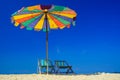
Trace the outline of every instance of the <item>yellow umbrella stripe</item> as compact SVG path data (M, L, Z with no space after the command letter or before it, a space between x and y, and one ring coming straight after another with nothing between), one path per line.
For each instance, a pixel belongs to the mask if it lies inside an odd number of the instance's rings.
M35 16L40 14L42 13L31 13L29 14L25 14L17 15L12 17L14 21L15 20L20 19L26 17Z
M34 5L36 6L32 6L28 7L28 10L32 10L31 11L36 9L37 10L41 10L40 5Z
M43 26L45 17L45 14L44 14L37 24L36 24L34 28L38 30L41 30Z
M16 28L19 24L19 23L15 21L14 25Z
M67 14L59 12L52 12L50 13L55 14L63 16L70 18L72 18L76 16L76 14Z
M49 13L47 16L49 24L51 29L57 29L58 27L54 21L53 20L52 18L51 20L51 16L50 18Z

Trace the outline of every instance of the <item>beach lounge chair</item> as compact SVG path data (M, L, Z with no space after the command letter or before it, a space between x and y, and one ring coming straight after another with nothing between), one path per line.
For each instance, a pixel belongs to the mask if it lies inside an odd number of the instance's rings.
M55 63L56 69L57 67L56 73L66 73L66 74L70 73L74 73L72 69L72 65L71 67L66 61L62 61L56 60ZM64 69L64 72L59 71L62 69Z
M42 59L43 60L38 60L38 73L47 73L46 67L47 69L47 61ZM54 64L53 66L52 61L48 60L48 69L49 71L48 72L51 73L55 73Z

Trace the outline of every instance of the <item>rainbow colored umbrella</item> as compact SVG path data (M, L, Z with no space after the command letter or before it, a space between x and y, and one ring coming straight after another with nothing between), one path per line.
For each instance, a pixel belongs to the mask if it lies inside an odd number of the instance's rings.
M38 31L42 30L46 32L46 59L48 62L48 31L51 29L61 29L66 28L64 27L70 28L70 26L71 22L74 26L75 24L76 14L77 16L76 12L71 9L67 7L52 5L36 5L34 6L24 7L17 11L18 12L13 13L11 18L13 23L14 23L15 26L19 26L20 24L20 29L22 29L26 28L28 30L33 30ZM48 72L48 63L47 65L47 74Z

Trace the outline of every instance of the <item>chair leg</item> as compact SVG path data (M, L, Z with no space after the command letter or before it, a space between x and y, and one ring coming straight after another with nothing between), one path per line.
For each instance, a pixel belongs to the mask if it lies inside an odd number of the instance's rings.
M71 72L74 73L74 72L71 68Z
M55 73L55 68L53 68L53 72Z
M57 74L59 71L59 67L56 71Z
M53 67L51 70L51 73L55 73L55 69Z
M70 73L74 73L71 67L68 67L66 74Z
M66 74L68 74L70 69L68 67Z
M72 72L70 73L74 73L71 67L68 69Z

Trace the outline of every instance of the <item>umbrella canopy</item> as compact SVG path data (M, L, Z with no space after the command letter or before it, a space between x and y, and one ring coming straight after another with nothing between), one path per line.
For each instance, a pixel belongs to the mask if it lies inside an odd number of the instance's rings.
M17 11L18 12L13 13L11 18L13 23L14 23L15 26L19 26L20 24L20 29L22 29L26 28L28 30L33 30L38 31L42 30L46 32L46 59L48 63L48 32L51 29L62 29L66 27L69 28L71 23L74 25L75 25L76 14L77 16L76 12L71 9L67 7L52 5L36 5L34 6L24 7ZM47 74L48 72L48 64L47 65Z
M74 26L76 16L76 12L71 9L67 7L52 5L34 5L36 6L24 7L22 8L13 14L12 15L12 21L13 21L15 26L16 26L20 25L20 29L26 28L28 30L33 30L33 29L37 31L41 31L40 30L46 31L46 22L47 22L47 26L48 30L53 29L62 29L66 27L68 27L69 28L71 23L73 23ZM46 19L47 17L47 20Z

